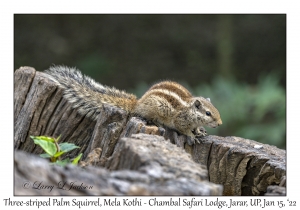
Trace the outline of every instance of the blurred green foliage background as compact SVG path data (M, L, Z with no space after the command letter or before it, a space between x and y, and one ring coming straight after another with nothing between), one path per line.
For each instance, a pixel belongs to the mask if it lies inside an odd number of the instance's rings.
M193 94L211 98L212 102L219 110L224 124L216 129L207 129L209 134L214 134L224 136L238 136L251 139L285 148L286 142L286 15L282 14L208 15L192 14L184 15L118 15L114 14L100 15L37 15L15 14L14 19L14 69L24 66L31 66L40 71L47 69L51 64L62 64L76 67L102 84L113 86L136 94L140 96L154 83L165 79L174 80L186 86Z

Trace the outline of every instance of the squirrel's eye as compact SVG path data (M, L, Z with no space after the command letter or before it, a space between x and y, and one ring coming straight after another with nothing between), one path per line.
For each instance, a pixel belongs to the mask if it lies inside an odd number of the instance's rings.
M206 114L207 116L211 116L211 112L207 111Z

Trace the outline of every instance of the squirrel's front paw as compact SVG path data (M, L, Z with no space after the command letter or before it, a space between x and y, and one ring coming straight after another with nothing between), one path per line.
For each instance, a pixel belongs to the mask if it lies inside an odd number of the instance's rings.
M202 127L199 127L193 130L192 130L191 134L192 132L191 136L188 136L187 141L189 145L191 145L195 144L195 142L199 143L200 145L200 141L196 138L207 136L208 135L204 127L200 126Z
M208 135L204 127L200 126L202 127L199 127L195 129L194 129L193 133L196 137L200 137L207 136Z
M187 136L187 142L189 146L190 144L190 146L195 144L196 141L199 145L200 143L200 142L197 138L189 136Z

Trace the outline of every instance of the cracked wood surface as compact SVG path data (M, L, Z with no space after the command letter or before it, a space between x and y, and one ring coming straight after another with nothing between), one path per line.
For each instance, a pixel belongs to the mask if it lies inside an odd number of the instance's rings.
M201 164L196 163L189 157L190 155L184 152L179 148L167 141L162 137L154 135L141 134L137 134L129 138L120 138L118 148L110 158L112 162L109 169L88 166L83 169L79 167L69 166L65 168L51 165L45 160L37 156L30 155L20 151L15 151L15 195L186 195L190 196L195 195L222 195L222 186L209 182L207 178L207 172ZM41 181L43 186L55 186L52 190L43 189L41 190L36 189L39 185ZM89 186L83 189L72 188L72 182L76 185ZM33 186L29 188L24 188L24 182ZM62 185L64 189L56 188ZM146 154L145 150L152 152ZM99 152L96 156L100 156Z

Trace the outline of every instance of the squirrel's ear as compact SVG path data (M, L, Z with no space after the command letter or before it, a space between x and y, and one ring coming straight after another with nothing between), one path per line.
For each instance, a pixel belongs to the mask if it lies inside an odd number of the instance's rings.
M210 98L205 98L210 102L211 102Z
M194 102L194 106L198 109L201 109L199 108L203 105L202 104L197 98Z

